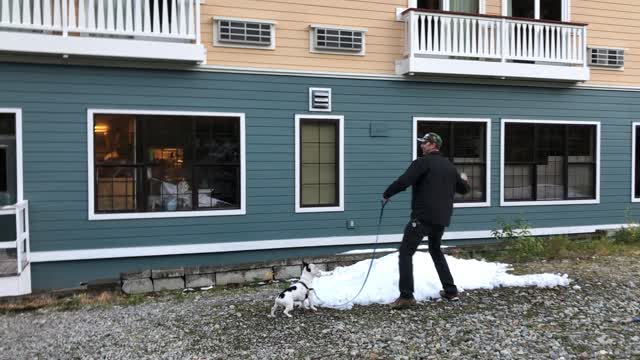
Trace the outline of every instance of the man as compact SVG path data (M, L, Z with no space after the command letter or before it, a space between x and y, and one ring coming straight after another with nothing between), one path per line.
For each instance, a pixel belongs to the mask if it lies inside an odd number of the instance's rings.
M441 250L441 240L445 227L449 226L452 213L455 193L466 194L469 190L466 173L459 174L451 162L440 154L439 150L442 145L442 138L437 133L427 133L424 137L418 139L423 156L413 161L407 170L384 191L383 198L384 204L394 195L412 185L412 206L411 219L405 228L403 238L399 252L399 281L400 297L392 304L393 308L399 309L409 307L416 304L413 294L414 290L412 259L423 236L428 236L429 251L434 263L443 288L439 295L451 301L458 301L458 293L445 258Z

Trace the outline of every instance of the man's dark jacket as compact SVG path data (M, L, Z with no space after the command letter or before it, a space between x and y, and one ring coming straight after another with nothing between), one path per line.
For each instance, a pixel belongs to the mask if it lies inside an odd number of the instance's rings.
M453 164L439 153L435 151L413 161L407 170L385 190L383 196L387 199L411 186L412 186L412 208L411 219L417 219L425 224L449 226L452 213L455 193L466 194L469 190L469 184L461 178Z

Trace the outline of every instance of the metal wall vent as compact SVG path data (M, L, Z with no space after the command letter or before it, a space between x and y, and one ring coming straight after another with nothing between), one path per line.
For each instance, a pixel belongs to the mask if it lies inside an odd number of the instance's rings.
M589 48L589 62L591 66L598 66L616 68L620 68L624 66L624 49L610 48Z
M318 111L331 112L331 88L309 88L309 111Z
M348 30L323 28L315 28L315 48L318 50L329 50L353 52L361 52L363 49L364 32Z
M271 21L267 21L247 20L222 17L214 17L215 30L216 36L214 40L214 45L235 46L245 47L246 46L260 48L267 48L271 49L275 47L275 23Z

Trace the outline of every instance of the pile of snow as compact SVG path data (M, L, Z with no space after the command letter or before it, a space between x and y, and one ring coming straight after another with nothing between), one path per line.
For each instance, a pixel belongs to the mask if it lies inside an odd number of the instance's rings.
M313 286L317 295L315 300L320 306L333 308L348 309L354 305L385 304L391 303L399 296L398 283L399 276L398 265L398 252L374 260L368 280L360 295L352 303L347 303L355 296L362 286L370 264L370 260L364 260L347 267L340 267L330 272L323 272L322 276L314 280ZM552 274L513 275L508 273L511 269L511 265L476 260L462 259L446 256L453 277L459 291L478 289L492 289L496 287L516 287L533 286L544 287L567 286L571 281L566 275ZM439 298L439 292L442 288L435 267L429 254L424 252L417 252L414 256L413 261L415 298L419 301Z

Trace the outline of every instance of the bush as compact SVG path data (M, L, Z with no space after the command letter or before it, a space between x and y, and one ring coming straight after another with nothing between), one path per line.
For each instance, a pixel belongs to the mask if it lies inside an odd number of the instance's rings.
M507 241L506 251L505 255L510 259L514 261L525 261L543 257L545 249L543 240L532 236L530 230L530 226L522 217L518 217L513 224L505 221L501 218L497 219L499 229L492 230L492 235L499 241Z
M551 259L555 259L564 258L570 255L574 247L572 243L566 235L561 235L557 236L553 236L547 239L545 243L545 250L544 252L545 258Z
M640 244L640 227L636 220L633 217L629 208L627 208L625 212L626 222L626 226L621 228L614 233L613 237L615 242L621 244Z

